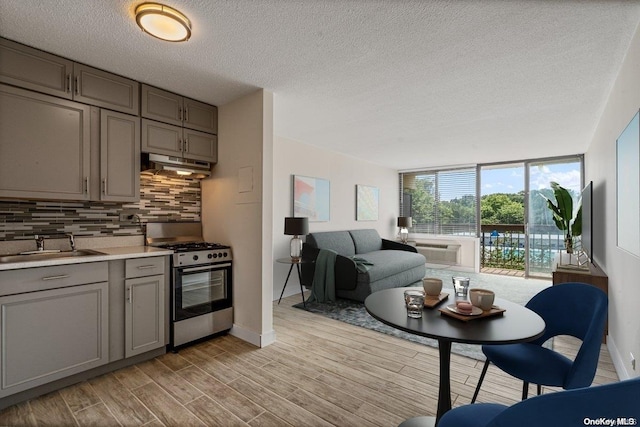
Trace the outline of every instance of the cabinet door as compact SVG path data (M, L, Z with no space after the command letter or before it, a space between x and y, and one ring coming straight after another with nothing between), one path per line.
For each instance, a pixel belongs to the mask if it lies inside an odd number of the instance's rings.
M165 284L164 275L152 276L125 280L126 295L125 322L125 357L129 357L146 352L153 349L159 348L165 345L165 325L164 288Z
M196 160L201 160L213 163L217 163L217 136L212 134L192 130L184 128L184 148L183 157L186 158Z
M89 200L88 182L90 171L90 106L0 84L0 168L0 197L12 197L38 199Z
M182 127L170 125L145 119L142 119L142 137L141 146L142 152L182 157Z
M183 126L187 128L193 129L205 132L217 134L217 107L186 98L184 98L184 107Z
M0 328L1 334L0 349L0 398L15 393L105 364L108 360L108 282L0 297Z
M141 113L142 117L178 126L182 126L182 119L183 99L181 96L156 88L143 84L141 91Z
M140 159L140 119L137 117L102 109L101 114L100 160L101 190L100 199L110 201L139 201Z
M32 90L68 99L72 98L70 81L73 69L73 62L9 40L0 38L0 82L6 83Z
M139 83L135 81L81 64L74 64L74 100L85 103L126 113L135 115L139 115Z

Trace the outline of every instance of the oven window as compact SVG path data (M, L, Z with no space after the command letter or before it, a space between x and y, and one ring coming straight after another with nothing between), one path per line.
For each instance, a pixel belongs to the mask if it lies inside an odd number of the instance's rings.
M226 269L210 271L212 270L190 273L186 273L182 275L181 298L181 308L186 310L192 307L210 303L226 299Z

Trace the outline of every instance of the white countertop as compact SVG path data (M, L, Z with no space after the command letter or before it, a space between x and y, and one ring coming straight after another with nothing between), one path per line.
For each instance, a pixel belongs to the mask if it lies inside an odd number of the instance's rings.
M161 248L145 246L127 246L125 247L115 247L94 249L99 254L74 257L39 260L9 263L0 263L0 271L39 267L92 262L116 260L121 259L171 255L173 251Z

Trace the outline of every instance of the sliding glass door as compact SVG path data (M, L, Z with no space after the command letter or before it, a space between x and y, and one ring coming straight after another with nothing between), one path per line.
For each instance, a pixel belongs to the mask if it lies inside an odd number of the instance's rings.
M583 181L583 168L582 155L560 158L485 165L478 166L478 193L480 198L479 209L480 264L483 271L513 275L520 275L536 277L550 277L555 256L563 247L563 233L556 227L543 195L555 201L550 183L554 181L571 191L577 206Z
M527 182L528 194L526 207L527 213L526 235L527 241L527 275L538 277L551 277L555 255L564 248L564 239L563 232L556 227L544 196L555 200L550 183L556 182L570 191L574 200L574 210L577 211L581 190L583 186L583 164L582 157L576 157L527 162Z

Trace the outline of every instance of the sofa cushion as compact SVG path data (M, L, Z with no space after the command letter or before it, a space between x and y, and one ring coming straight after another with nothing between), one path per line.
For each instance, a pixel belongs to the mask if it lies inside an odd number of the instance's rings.
M329 232L318 232L307 235L306 242L310 245L322 249L329 249L334 251L341 255L350 257L355 255L355 247L352 238L348 231L333 231Z
M412 269L418 267L424 269L426 260L424 256L420 254L406 251L388 250L383 250L379 251L375 251L364 254L358 254L358 257L362 258L373 264L366 273L358 273L358 283L371 283Z
M363 229L361 230L350 230L349 232L352 236L355 247L355 254L364 254L370 252L377 251L382 249L382 240L376 229Z

